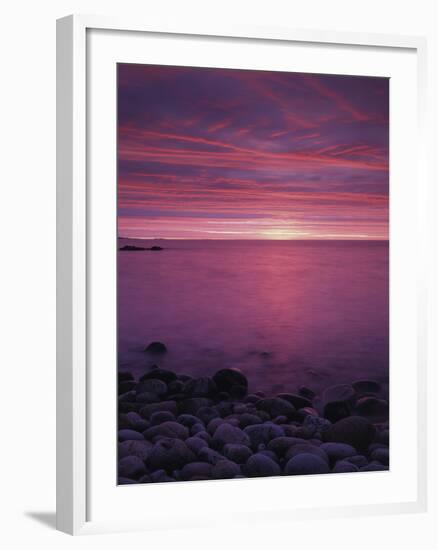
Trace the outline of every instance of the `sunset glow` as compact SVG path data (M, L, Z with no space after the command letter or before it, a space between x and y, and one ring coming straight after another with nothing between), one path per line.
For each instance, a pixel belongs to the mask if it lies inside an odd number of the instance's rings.
M384 78L178 67L119 64L118 70L118 232L121 237L186 239L388 239L389 143L389 80Z

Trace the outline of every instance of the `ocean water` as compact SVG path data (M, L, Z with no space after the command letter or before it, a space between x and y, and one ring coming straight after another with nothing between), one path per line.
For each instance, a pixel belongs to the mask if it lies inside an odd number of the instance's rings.
M118 251L118 342L119 368L140 375L154 362L178 372L193 375L210 375L224 367L239 367L249 379L250 391L262 390L268 393L294 391L301 383L318 390L331 384L347 382L362 378L373 378L387 386L389 363L388 243L373 241L139 241L120 239L118 244L159 245L165 249L158 252L148 251ZM143 350L151 341L162 341L169 350L163 358L153 361Z

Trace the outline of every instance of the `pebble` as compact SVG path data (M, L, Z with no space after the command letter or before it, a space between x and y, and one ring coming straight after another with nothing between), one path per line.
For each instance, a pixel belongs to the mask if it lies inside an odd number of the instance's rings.
M249 445L256 450L261 443L266 445L273 439L279 437L284 436L284 432L282 427L273 423L265 423L263 424L253 425L247 426L244 430L244 432L249 439L248 445Z
M180 476L181 480L190 480L194 477L210 478L212 474L212 465L206 462L193 462L188 464L187 464L181 469Z
M151 448L152 450L153 445L151 442L144 440L126 440L118 444L118 457L123 458L129 456L135 456L139 458L143 461L145 461L149 455Z
M329 458L331 462L334 462L357 455L356 449L350 445L343 443L334 443L330 442L321 444L320 448L325 451Z
M323 434L323 440L326 442L333 442L346 443L354 447L358 450L366 449L373 441L375 430L374 426L365 419L365 418L357 416L352 416L338 421L327 429Z
M269 450L274 452L278 457L282 458L290 448L294 445L301 443L305 443L305 440L301 438L281 436L271 440L268 444L267 447Z
M215 408L208 406L204 406L206 407L201 407L197 412L197 417L206 425L208 425L210 421L216 418L220 418L220 416L218 412Z
M177 414L177 406L175 401L169 401L164 401L156 403L153 403L145 405L141 408L140 413L144 418L149 419L151 415L155 412L162 411L170 411L175 417Z
M338 460L332 470L333 473L341 473L356 472L360 471L358 467L352 463L346 460Z
M229 479L241 474L241 470L239 466L234 462L226 459L222 459L217 462L213 466L212 470L212 474L214 479Z
M167 392L168 388L166 383L159 379L151 378L142 381L137 385L136 389L137 393L150 393L160 397L164 396Z
M287 418L291 418L295 412L295 408L292 404L285 400L280 398L267 398L259 400L256 404L257 409L267 412L272 419L278 416L286 416Z
M177 417L177 421L181 424L189 428L190 428L194 425L200 423L199 418L193 415L187 414L182 414Z
M176 438L184 440L189 437L189 432L188 428L179 423L175 421L166 421L156 426L153 426L147 429L143 434L146 439L153 441L158 438Z
M250 448L244 445L238 444L226 444L223 448L223 455L230 460L238 464L244 464L252 454L252 452Z
M373 450L371 454L371 460L375 460L384 465L388 466L390 457L388 448L378 448L374 450Z
M216 384L212 378L208 377L201 377L199 378L190 380L185 384L184 388L184 392L194 397L207 397L212 396L217 393L217 388Z
M273 460L269 457L261 453L256 453L249 458L246 463L245 468L246 474L250 477L270 476L274 476L281 475L281 470L278 464Z
M225 444L233 443L234 444L240 444L248 446L250 445L250 439L248 435L238 427L234 427L227 423L222 423L218 427L214 433L212 440L212 446L217 449L221 449Z
M175 421L175 417L171 412L167 411L156 411L158 412L153 413L150 418L151 425L154 426L161 424L168 421Z
M326 474L330 472L327 462L314 454L302 453L291 458L287 463L284 470L285 474L290 475Z
M143 461L137 456L127 456L119 460L118 465L118 474L123 477L134 479L136 479L147 472Z
M324 450L319 447L312 445L309 443L305 443L299 444L294 445L288 449L285 455L285 459L288 460L300 454L311 454L318 457L326 463L329 464L329 458L327 454Z
M177 468L179 468L190 462L195 462L195 455L182 440L167 438L165 439L160 439L151 450L146 462L149 467L153 470L164 469L170 472Z
M208 443L203 439L197 436L192 436L194 437L189 437L185 442L187 446L190 450L196 454L198 454L201 449L205 447L208 447Z
M194 397L192 398L185 399L179 403L179 411L182 415L182 413L198 416L197 415L198 410L202 407L207 407L213 404L210 399L203 397Z
M129 440L144 440L144 438L143 434L137 431L130 429L123 429L118 431L118 438L119 442L121 442Z

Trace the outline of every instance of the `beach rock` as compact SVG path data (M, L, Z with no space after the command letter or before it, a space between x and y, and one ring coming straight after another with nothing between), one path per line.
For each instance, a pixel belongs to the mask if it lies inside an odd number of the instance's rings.
M214 418L208 422L207 427L207 432L212 435L213 435L216 430L222 423L226 422L225 420L220 417L216 417L218 418Z
M139 382L136 389L137 393L142 393L144 392L154 394L160 397L164 396L167 392L168 388L166 383L159 379L154 378L150 378Z
M190 462L194 462L196 458L195 455L181 439L162 438L153 447L150 452L146 462L152 471L153 470L164 469L169 473L176 469L181 467Z
M286 451L285 456L286 461L300 454L311 454L317 456L322 460L328 464L329 462L329 458L326 452L321 448L316 446L309 443L303 443L301 444L296 444L292 446Z
M205 431L205 426L200 422L199 422L195 424L190 428L190 435L194 436L200 433L206 432Z
M124 458L128 456L135 456L139 458L143 461L145 461L149 455L150 451L154 445L146 440L126 440L118 444L118 459Z
M389 448L377 448L372 451L371 455L371 459L377 461L386 466L390 465L389 464Z
M277 395L278 398L283 399L287 401L293 405L295 409L301 409L307 407L312 407L312 401L302 396L295 394L286 393L282 393Z
M212 401L210 399L203 397L195 397L186 399L180 402L178 407L180 414L189 414L197 416L198 410L202 407L208 407L212 405Z
M161 469L158 470L150 474L150 481L156 483L171 482L175 481L175 479L167 474L165 470Z
M360 470L357 466L350 462L346 460L338 460L332 469L332 473L342 473L357 472Z
M348 402L335 401L327 403L324 407L323 416L327 419L332 423L347 417L351 415L352 407Z
M208 425L210 421L216 418L220 418L220 416L218 412L215 408L207 406L206 406L199 408L197 412L197 417L206 425Z
M149 427L149 423L141 417L136 411L131 411L127 413L123 413L119 415L118 426L119 429L125 429L123 428L132 429L136 431L142 432Z
M352 416L338 421L325 431L323 432L322 437L325 442L331 442L346 443L354 447L358 450L364 450L372 443L375 432L375 427L364 418L359 416Z
M133 390L123 393L119 394L118 397L118 401L119 403L126 402L135 402L136 400L136 392Z
M184 388L184 392L194 397L210 397L217 393L217 388L215 383L213 379L209 377L200 377L202 378L193 379L185 383Z
M136 392L135 395L135 401L143 405L146 404L156 403L160 401L160 398L156 394L148 392Z
M118 441L121 442L131 440L144 440L143 434L137 431L130 429L123 429L118 431Z
M188 428L179 423L175 421L167 421L157 425L153 426L146 430L143 434L146 439L154 441L160 438L176 438L184 440L189 437L189 432Z
M171 412L175 417L177 414L177 405L175 401L162 401L162 402L147 404L141 408L140 413L143 418L149 419L153 413L161 411L166 411Z
M259 423L262 422L266 422L271 420L270 414L263 410L256 410L254 414L259 417L260 420Z
M209 435L206 431L201 431L196 434L196 438L197 437L204 439L210 446L211 441L212 437L211 439L210 433Z
M276 476L281 475L281 470L278 464L273 460L269 457L261 453L257 453L248 458L245 467L246 476L251 477L255 477Z
M157 379L162 381L168 384L176 379L176 375L174 372L164 369L156 367L151 369L140 377L140 382L150 379Z
M215 464L219 461L224 459L223 455L217 451L213 449L208 447L203 447L198 453L198 457L200 461L204 461L209 463L211 464Z
M331 462L334 463L343 459L351 457L357 455L356 449L350 445L343 443L330 443L323 443L320 447L328 456Z
M126 381L122 381L118 383L118 395L122 395L123 394L131 391L135 389L137 385L135 381L127 380Z
M237 386L240 386L244 391L244 395L246 395L248 386L248 382L246 378L240 370L232 368L227 368L218 371L213 377L213 379L217 387L218 391L222 391L227 392L231 394L233 389Z
M139 403L135 402L127 402L119 401L118 404L118 412L121 413L127 413L132 411L139 412L141 408L143 405Z
M273 419L273 421L274 423L280 425L289 423L288 422L288 418L285 416L277 416L277 417Z
M167 348L163 343L159 342L151 342L145 349L146 352L152 354L157 355L161 355L166 353L167 352Z
M274 452L267 449L262 449L258 451L258 454L264 455L272 460L277 463L279 462L279 458L277 456Z
M305 398L310 399L308 400L312 401L316 395L314 391L309 388L305 386L300 386L300 387L298 390L298 394Z
M361 393L379 393L381 388L380 384L376 381L372 380L360 380L353 382L352 386L356 392Z
M236 399L240 400L244 398L246 396L247 392L247 387L242 385L234 385L229 391L231 400L232 399Z
M257 409L267 412L272 418L282 415L286 416L287 418L291 418L295 412L295 408L292 404L285 400L280 398L267 398L259 400L256 404Z
M355 465L359 468L366 466L368 463L368 461L365 456L361 455L355 455L344 459L344 460L348 461Z
M186 383L180 380L174 380L168 383L168 391L169 395L182 394Z
M151 425L154 426L161 424L168 421L175 421L175 417L171 412L167 411L159 411L152 413L152 414L150 418Z
M389 430L384 428L385 429L379 429L376 433L375 437L375 441L384 444L385 446L389 446Z
M232 426L228 423L220 424L214 433L212 440L212 447L216 449L221 449L224 445L229 444L240 444L248 446L250 445L250 440L247 434L239 428Z
M309 437L313 437L316 434L321 434L328 430L333 424L327 419L310 415L305 417L303 424L303 428L307 430L310 435Z
M231 461L226 459L221 459L217 463L213 465L212 472L212 477L215 479L227 479L232 478L241 473L240 467L235 463Z
M263 423L265 424L252 425L248 426L244 429L244 433L249 437L250 443L244 443L250 445L252 449L257 450L258 446L262 444L266 445L273 439L284 436L284 432L282 427L272 423Z
M330 402L349 402L353 400L355 395L355 392L352 386L345 384L340 384L331 386L325 389L322 395L323 402L326 404Z
M118 475L127 478L136 479L147 472L143 461L137 456L128 456L119 460L118 465Z
M190 428L194 425L199 423L200 422L198 418L196 416L188 414L181 414L177 417L177 421L181 424L189 428Z
M134 379L134 377L132 373L127 371L121 371L119 370L117 374L118 380L118 382L133 381Z
M246 428L247 426L259 424L261 420L259 416L255 414L247 413L245 413L241 415L239 420L239 424L242 429Z
M369 396L367 396L359 399L356 404L355 409L356 414L363 416L368 417L383 419L387 418L389 413L389 403L385 400Z
M196 454L198 454L201 449L205 447L208 447L208 443L203 439L197 436L193 436L186 439L185 442L187 446L190 450Z
M218 412L221 417L225 417L233 413L233 405L231 402L225 401L219 401L215 406L215 408ZM229 395L228 398L230 397Z
M268 450L273 452L280 458L284 457L287 451L293 446L297 444L301 444L307 442L301 438L282 436L273 439L269 442L267 446Z
M249 394L244 398L244 402L247 403L252 403L254 404L261 399L261 397L257 395L253 394Z
M239 444L226 444L223 448L223 455L230 460L237 464L241 464L245 463L252 454L252 451L247 446Z
M212 465L206 462L193 462L185 465L181 470L180 475L181 480L192 480L195 476L198 480L200 478L207 479L212 477Z
M321 474L330 473L328 463L321 458L313 454L307 453L301 453L289 459L285 467L284 472L287 475L298 475Z

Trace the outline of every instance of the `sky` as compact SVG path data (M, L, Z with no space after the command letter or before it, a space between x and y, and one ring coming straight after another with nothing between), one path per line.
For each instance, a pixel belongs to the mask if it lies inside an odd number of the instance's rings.
M352 76L128 64L118 64L118 232L120 237L186 239L388 239L389 176L389 80L385 78Z

